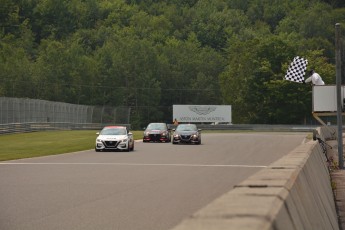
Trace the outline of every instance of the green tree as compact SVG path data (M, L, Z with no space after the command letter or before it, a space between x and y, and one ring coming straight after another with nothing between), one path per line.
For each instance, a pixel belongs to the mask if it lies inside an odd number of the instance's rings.
M3 41L9 39L8 38L0 40L0 78L2 83L0 85L0 95L8 97L34 97L32 83L32 66L29 55L28 55L23 47L17 46L19 47L14 46L10 41Z
M239 1L211 0L134 1L130 0L107 1L89 0L74 0L68 1L42 0L14 1L0 0L0 94L5 96L37 98L64 102L116 106L131 106L133 121L138 128L150 119L171 121L171 105L176 104L231 104L233 109L233 119L235 123L298 123L310 118L310 90L296 83L286 82L283 78L288 65L295 56L302 56L309 60L308 69L313 68L321 74L327 85L335 82L334 27L335 22L344 23L344 11L342 1L296 0L264 1L252 0ZM281 114L289 114L289 110L294 112L283 119Z
M262 99L262 108L258 113L258 117L260 117L260 122L267 124L305 124L311 119L312 115L311 110L312 106L311 101L312 96L310 87L300 84L291 82L284 80L273 80L264 84L266 91Z

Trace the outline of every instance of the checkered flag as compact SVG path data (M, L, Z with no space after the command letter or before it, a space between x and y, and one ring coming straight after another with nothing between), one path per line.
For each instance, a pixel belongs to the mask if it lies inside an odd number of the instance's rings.
M290 65L285 76L285 79L291 81L301 83L304 81L304 77L308 62L308 60L303 58L301 58L298 56L296 56L293 61Z

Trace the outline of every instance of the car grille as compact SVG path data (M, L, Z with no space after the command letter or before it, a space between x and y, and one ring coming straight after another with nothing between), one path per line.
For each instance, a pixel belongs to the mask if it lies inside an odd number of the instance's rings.
M104 141L104 143L105 147L110 148L116 148L119 142L117 141Z
M150 134L149 136L151 141L159 141L161 137L161 135L159 134Z
M189 141L191 139L191 135L182 135L180 136L182 141Z

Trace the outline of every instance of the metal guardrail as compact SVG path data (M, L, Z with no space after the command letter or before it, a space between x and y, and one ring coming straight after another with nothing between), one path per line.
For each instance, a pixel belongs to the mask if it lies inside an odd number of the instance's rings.
M317 128L318 127L320 126L315 125L277 125L255 124L238 124L234 125L234 124L225 125L221 124L217 125L209 125L201 124L196 126L199 128L205 130L232 130L237 131L235 130L242 131L281 131L302 132L311 132ZM167 126L172 129L176 127L175 126L171 124Z
M4 124L0 124L0 134L21 133L42 131L51 130L101 130L104 126L109 125L115 125L113 124L89 123L79 123L57 122L30 122L26 123L18 123ZM227 125L209 125L201 124L197 127L204 130L223 130L256 131L274 131L297 132L311 132L319 126L311 125L253 125L249 124ZM172 123L167 126L171 129L176 128ZM116 124L126 126L130 128L130 124Z
M114 125L112 124L90 123L77 123L55 122L30 122L28 123L16 123L4 124L0 124L0 135L3 134L24 133L41 131L56 130L100 130L105 126L110 125ZM130 125L126 124L116 124L118 125L122 125L128 127L130 127Z
M3 134L20 133L41 131L54 130L101 130L105 126L114 124L88 123L79 123L57 122L29 122L27 123L18 123L4 124L0 124L0 135ZM219 130L258 131L267 131L306 132L311 132L319 126L313 125L280 125L248 124L226 125L211 125L201 124L197 127L204 130ZM176 127L172 124L168 124L168 128L172 129ZM122 125L130 128L130 124L116 124L118 125Z

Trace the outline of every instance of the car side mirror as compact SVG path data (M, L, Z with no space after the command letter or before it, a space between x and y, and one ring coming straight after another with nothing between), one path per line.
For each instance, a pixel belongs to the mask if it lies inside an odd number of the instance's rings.
M99 135L101 133L97 132L96 135Z
M128 135L133 135L133 133L131 132L129 132Z

